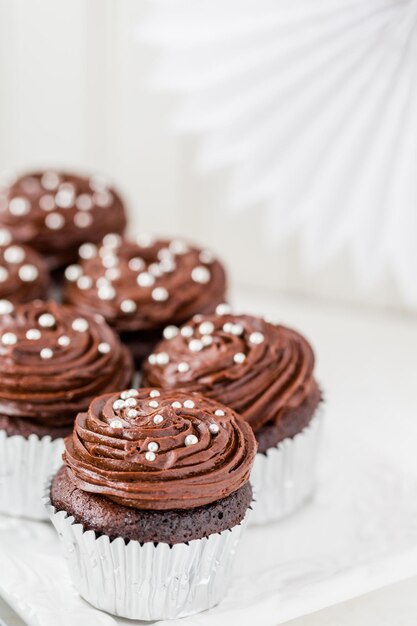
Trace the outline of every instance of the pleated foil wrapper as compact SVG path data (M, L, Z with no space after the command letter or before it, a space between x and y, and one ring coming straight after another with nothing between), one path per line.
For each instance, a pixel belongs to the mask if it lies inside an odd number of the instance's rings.
M45 521L48 517L43 501L45 481L62 465L62 454L64 447L63 438L53 439L49 436L39 438L35 433L26 438L19 435L8 436L5 431L0 431L0 512L9 515Z
M247 517L238 525L229 530L184 544L169 545L164 543L141 543L131 540L127 543L121 538L110 541L109 537L104 535L97 537L94 531L87 531L64 511L57 512L50 500L50 481L44 499L44 504L61 540L69 565L72 581L81 596L93 606L116 616L139 620L177 619L203 611L218 604L226 592L231 576L236 550L246 523Z
M256 456L250 479L253 489L254 496L253 509L249 521L249 525L258 525L276 521L294 512L313 495L315 487L317 458L323 417L323 410L320 406L308 426L294 437L285 439L276 447L268 449L265 455L259 452Z

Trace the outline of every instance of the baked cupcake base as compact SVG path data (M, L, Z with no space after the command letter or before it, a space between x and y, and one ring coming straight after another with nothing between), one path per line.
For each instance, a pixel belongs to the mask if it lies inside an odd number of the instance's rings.
M75 486L68 476L67 469L62 467L52 481L51 490L51 501L57 510L64 510L82 524L85 530L94 530L98 536L105 534L112 540L121 536L127 541L134 540L141 542L163 542L172 545L206 537L215 533L219 533L240 523L252 502L252 490L250 484L246 483L237 491L226 497L211 504L186 510L165 510L161 511L141 510L121 505L99 495L83 491Z
M141 542L134 540L127 541L121 537L113 539L107 535L88 530L65 511L58 511L51 502L51 484L48 485L44 501L51 520L57 531L63 544L73 582L81 596L95 607L121 617L144 620L175 619L188 616L215 606L223 597L230 581L236 550L246 523L246 517L238 524L221 532L215 532L204 538L191 540L186 543L178 543L172 546L167 543ZM62 471L54 481L52 492L63 495ZM160 511L159 515L166 516L168 512Z
M5 430L0 430L0 513L38 520L49 519L42 501L45 482L57 469L62 462L62 454L64 447L64 442L62 438L53 439L49 436L40 437L34 434L27 437L19 435L8 436Z
M253 510L249 521L251 525L258 525L276 521L294 512L312 496L315 489L317 457L323 417L323 408L319 406L308 425L292 437L288 437L282 440L274 447L270 447L266 451L257 453L251 475L254 497Z

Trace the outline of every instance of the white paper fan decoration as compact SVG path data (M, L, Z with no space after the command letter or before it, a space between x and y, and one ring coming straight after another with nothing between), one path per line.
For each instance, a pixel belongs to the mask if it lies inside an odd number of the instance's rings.
M297 229L303 237L306 263L311 267L326 263L345 245L351 250L359 279L375 283L387 270L397 278L408 304L417 307L417 0L152 0L149 18L140 28L140 36L161 50L154 81L159 87L182 95L178 110L172 119L176 131L202 135L197 165L204 171L227 166L230 170L229 206L236 211L261 205L267 235L276 242Z

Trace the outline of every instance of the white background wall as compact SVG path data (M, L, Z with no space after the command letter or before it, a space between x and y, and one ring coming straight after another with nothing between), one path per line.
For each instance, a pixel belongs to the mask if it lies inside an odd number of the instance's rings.
M202 179L193 171L194 140L175 137L167 131L174 98L152 92L148 84L155 53L144 47L135 37L135 27L146 14L149 4L141 0L0 0L0 169L19 169L38 166L61 166L108 172L116 181L130 203L132 230L185 234L203 242L215 249L229 265L234 283L264 288L285 290L309 295L402 309L396 288L387 276L386 282L365 293L356 287L347 257L344 253L329 267L311 276L300 266L299 242L295 239L276 249L265 246L262 228L262 206L237 216L228 212L223 207L226 177L220 175Z

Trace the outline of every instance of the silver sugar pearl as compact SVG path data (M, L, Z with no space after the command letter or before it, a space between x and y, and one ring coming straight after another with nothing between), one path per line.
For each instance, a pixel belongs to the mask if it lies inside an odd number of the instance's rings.
M77 281L80 276L82 276L83 271L80 265L76 264L71 264L73 265L68 266L65 271L65 276L68 281L73 282Z
M27 215L31 208L30 202L26 198L20 197L15 197L10 200L9 205L9 211L12 215L16 216L20 216Z
M218 434L220 430L220 428L217 424L213 423L211 425L210 423L209 429L210 433L214 434Z
M194 445L198 443L198 439L196 435L191 434L186 436L184 442L186 447Z
M226 303L222 303L218 305L217 306L215 311L217 315L226 315L231 313L231 307Z
M55 212L50 212L52 213L47 214L45 218L45 224L49 230L57 230L61 229L64 225L65 224L65 220L63 216L59 213Z
M38 340L41 338L41 334L40 330L36 328L31 328L33 329L29 329L26 333L26 338L29 340Z
M151 462L155 461L156 457L155 453L152 451L147 451L145 455L146 460Z
M133 408L137 406L137 402L135 398L131 397L128 397L125 401L125 405L126 407Z
M131 313L135 312L137 307L135 302L133 300L129 299L125 299L121 301L120 305L120 309L125 313Z
M98 290L98 295L99 299L106 301L109 301L114 299L116 295L116 291L109 283L108 285L100 287Z
M93 282L90 276L80 276L77 280L77 285L79 289L84 290L91 289L93 285Z
M222 409L219 409L215 410L215 415L219 417L223 417L225 414L225 413Z
M55 201L54 197L53 196L49 194L44 194L39 200L39 207L44 211L48 212L53 210L56 208Z
M112 408L116 411L125 408L125 403L123 400L119 399L118 399L113 403Z
M243 326L237 323L233 324L232 325L231 333L234 335L239 336L243 334L244 330Z
M91 243L85 243L80 246L80 247L78 251L79 255L82 259L87 260L94 258L97 254L97 246Z
M155 397L159 397L160 395L160 391L156 390L152 390L149 395L151 395L149 396L153 398Z
M159 424L163 422L163 416L158 414L154 416L153 421L155 424Z
M153 442L149 442L147 448L150 452L157 452L159 448L159 446L157 442L151 441Z
M112 203L113 199L113 196L109 191L105 190L107 191L102 191L94 193L93 198L94 202L97 206L101 208L105 208L109 207Z
M119 260L117 256L113 253L109 252L102 257L102 264L105 268L110 269L115 267L119 264Z
M152 299L158 302L162 302L167 300L169 296L169 294L166 288L162 287L156 287L152 292Z
M117 419L112 419L109 424L111 428L123 428L123 423L121 420Z
M178 401L173 401L171 405L172 407L177 409L182 407L181 403Z
M169 326L168 326L164 329L163 334L164 338L168 340L172 339L179 334L179 330L176 326L172 325Z
M56 322L55 318L52 314L48 313L43 313L45 314L40 315L38 319L38 322L41 327L46 328L53 328Z
M181 335L186 338L193 336L194 332L192 327L188 326L183 326L180 331Z
M158 263L153 263L148 266L148 270L153 276L157 278L161 277L163 273Z
M202 350L204 346L200 339L194 339L190 341L188 345L189 349L193 352L198 352Z
M158 408L159 404L156 400L152 400L149 402L149 406L152 408Z
M109 353L111 348L109 343L105 342L101 342L98 346L98 350L101 354L105 354Z
M208 264L213 262L215 257L214 256L212 252L208 250L204 250L200 252L199 256L199 260L203 263Z
M10 332L5 332L2 336L1 340L3 344L3 345L8 346L15 345L17 341L17 337L14 333Z
M234 326L232 322L227 322L223 325L222 329L224 332L229 333L231 334L232 332L233 326Z
M186 362L180 362L177 367L178 372L182 373L186 373L190 369L190 365Z
M70 338L66 335L61 335L58 339L57 341L58 343L61 347L65 347L69 346L71 342Z
M5 249L3 254L4 258L7 263L16 264L22 263L25 258L25 253L24 249L19 246L14 245Z
M264 340L264 336L263 333L256 331L254 332L252 332L249 337L249 342L256 345L262 344Z
M204 335L201 337L201 341L204 347L210 346L213 342L213 337L210 335Z
M246 359L246 355L244 353L240 352L235 354L234 353L233 359L234 363L239 364L243 363Z
M195 407L195 405L194 401L190 400L186 400L185 402L184 400L183 406L188 409L191 409Z
M14 308L13 304L8 300L6 299L0 299L0 314L5 315L5 314L9 314L13 312Z
M201 323L199 327L199 331L201 335L207 335L212 334L215 328L213 323L209 321L205 321Z
M138 411L133 408L131 408L127 411L126 416L132 419L136 418L139 414Z
M88 194L81 194L76 198L75 203L76 207L80 210L84 211L88 211L92 209L93 204L91 196Z
M4 267L0 267L0 282L4 282L8 279L9 275L9 274L8 270Z
M41 178L41 183L44 189L51 190L55 190L58 186L60 182L60 178L59 178L58 174L52 171L48 171L43 174Z
M135 272L139 272L143 270L145 267L145 263L143 259L138 257L134 257L129 260L128 265L129 269Z
M155 365L156 363L156 354L150 354L148 357L148 361L151 365Z
M114 267L110 268L105 271L105 276L107 280L111 281L115 281L119 279L120 277L120 271L118 268Z
M187 245L184 241L180 240L174 240L170 242L169 246L169 250L172 254L179 255L185 254L188 250L188 246Z
M0 246L7 246L11 243L12 239L10 231L4 228L0 228Z
M211 278L211 274L209 270L205 267L203 266L197 266L192 270L191 275L191 277L193 281L198 283L201 284L208 284Z
M49 348L45 347L47 348L43 348L40 352L40 357L45 360L51 359L53 356L53 350Z
M75 225L79 228L88 228L93 222L93 218L91 214L89 213L82 212L78 212L74 215L73 220Z
M152 246L154 242L154 238L149 234L145 233L142 234L137 236L136 239L136 243L141 247L148 247Z
M88 321L84 318L76 318L72 323L72 329L77 332L85 332L89 329L89 325Z
M114 248L120 247L121 243L122 243L122 239L120 235L116 233L107 233L109 234L105 235L102 241L103 245L107 247Z
M169 363L170 359L169 354L165 352L161 352L156 354L156 363L161 366L166 365Z
M155 279L150 273L146 272L141 272L137 277L137 284L142 287L148 287L152 286L155 282Z

